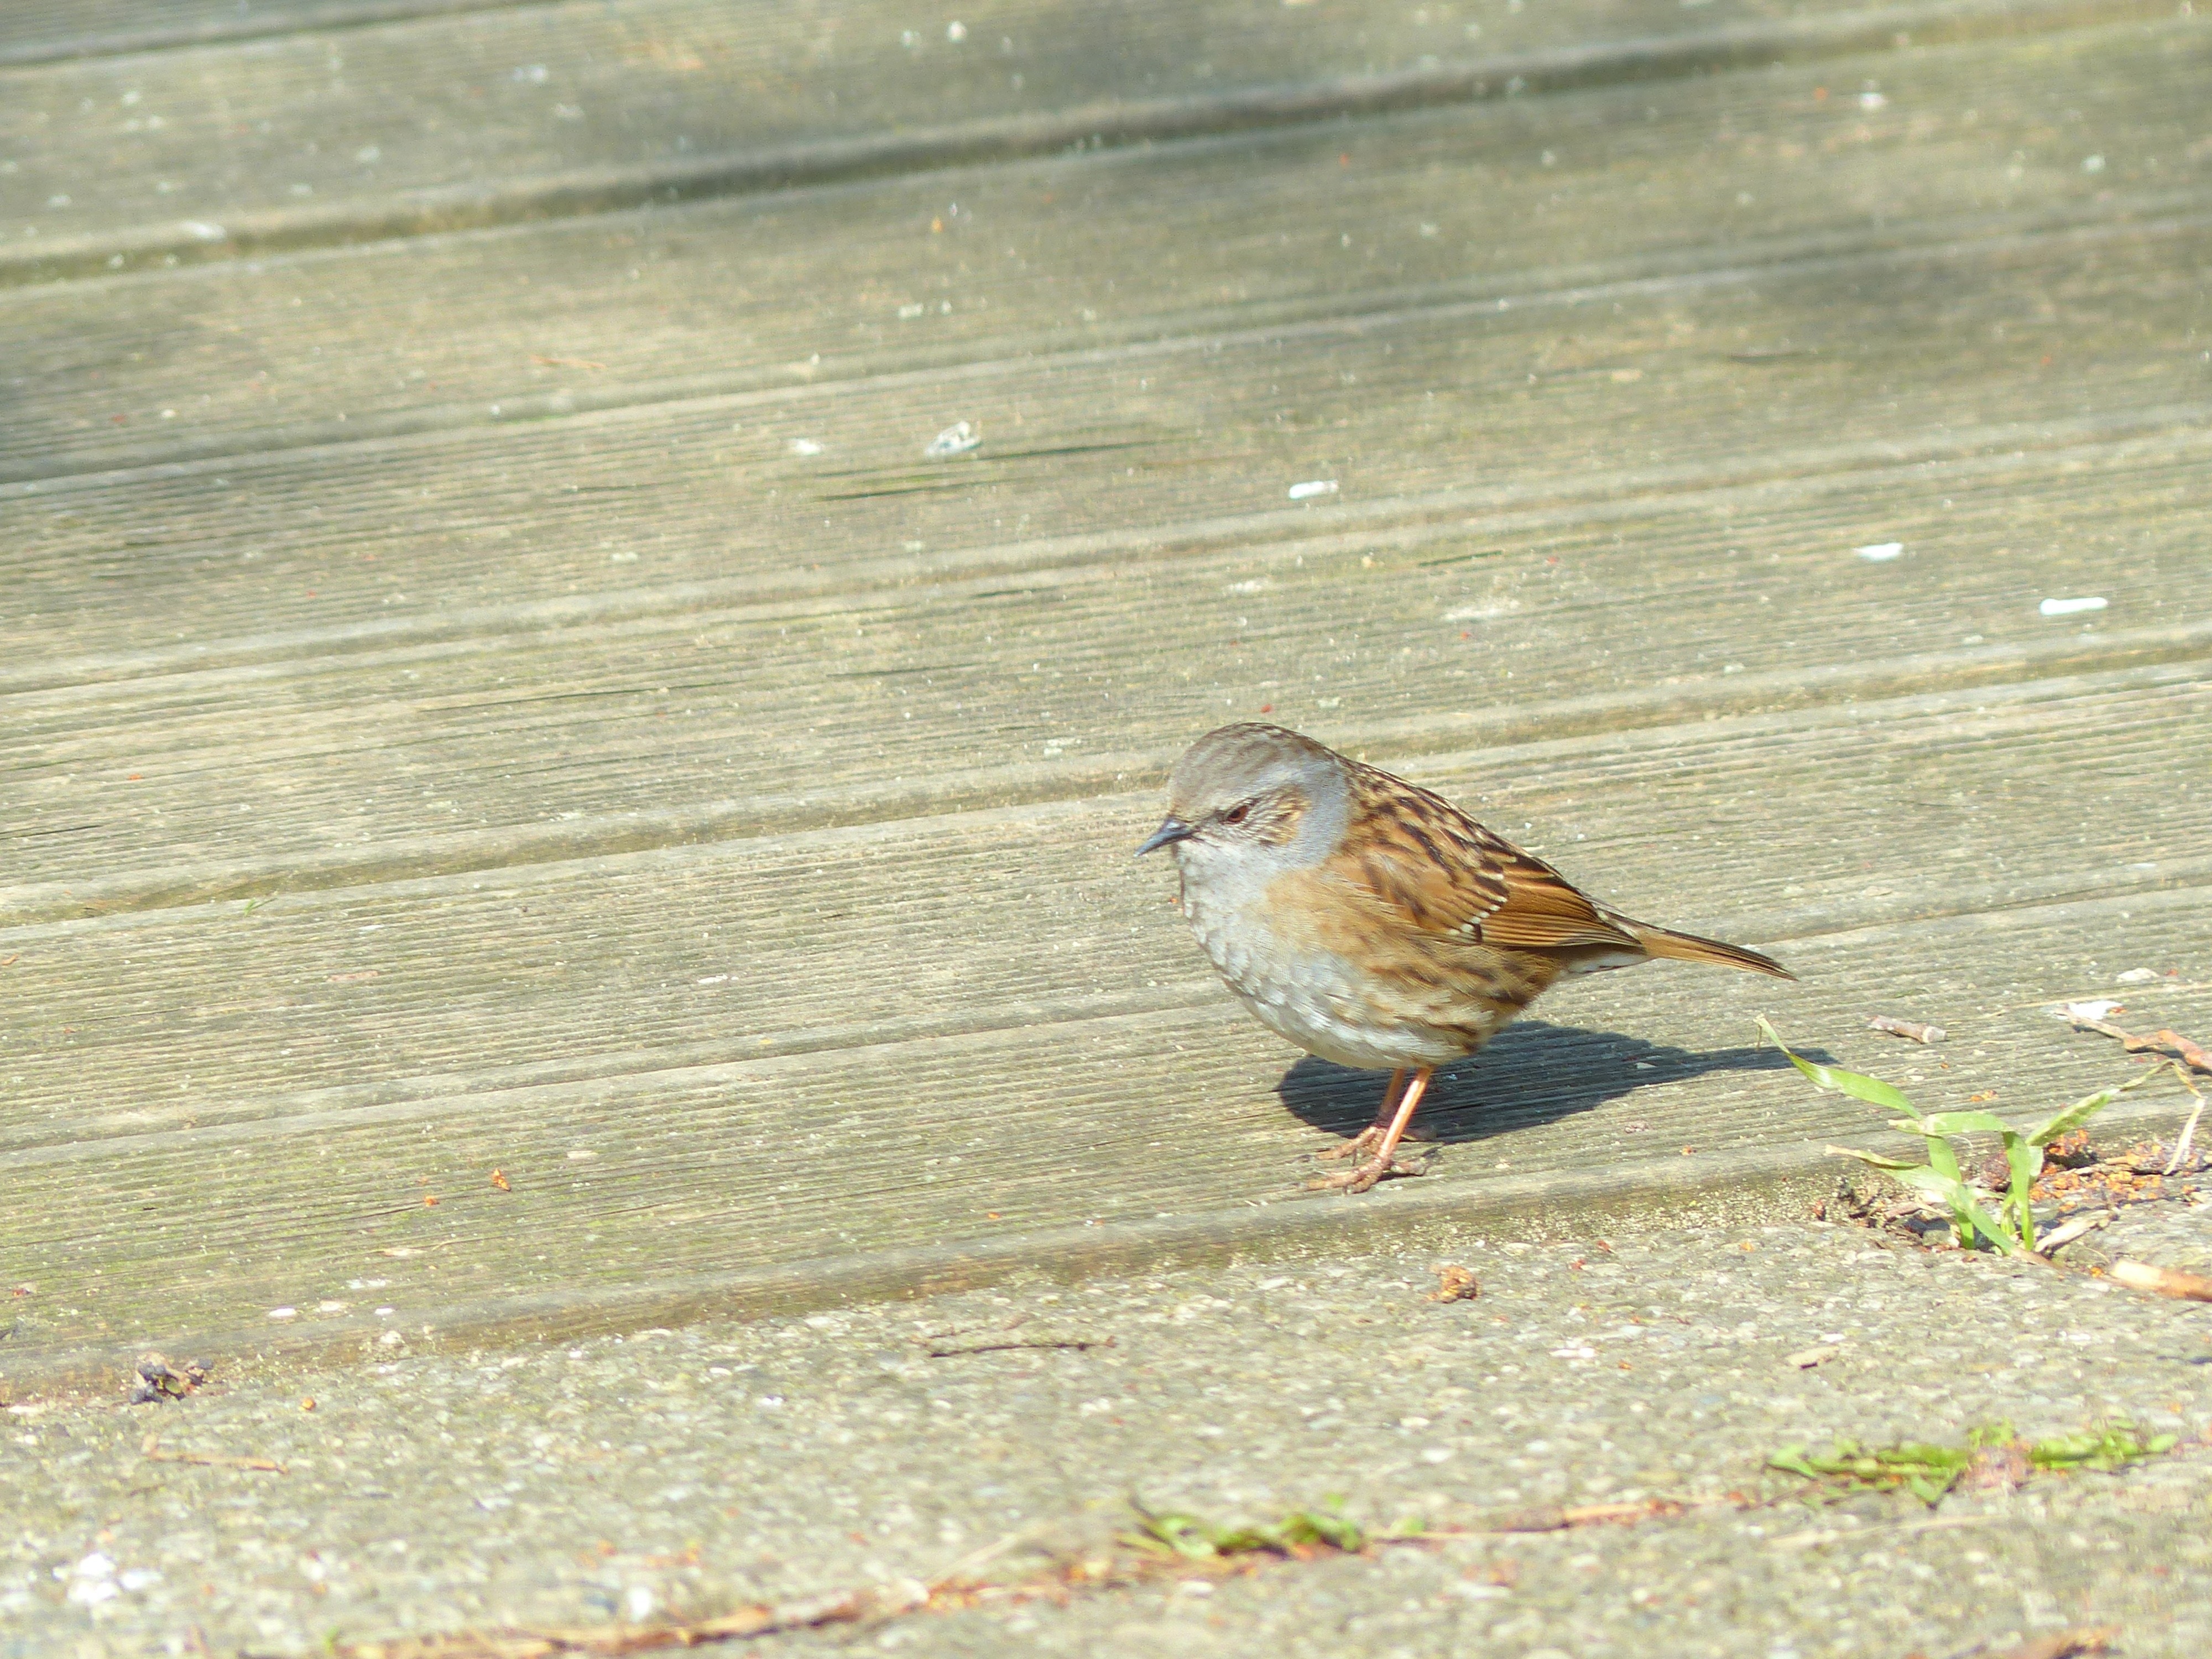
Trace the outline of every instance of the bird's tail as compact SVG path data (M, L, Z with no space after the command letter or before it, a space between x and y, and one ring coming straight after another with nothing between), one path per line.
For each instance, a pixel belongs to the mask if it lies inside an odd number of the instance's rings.
M1797 977L1779 963L1754 950L1640 923L1632 923L1629 929L1650 957L1702 962L1765 974L1792 981Z

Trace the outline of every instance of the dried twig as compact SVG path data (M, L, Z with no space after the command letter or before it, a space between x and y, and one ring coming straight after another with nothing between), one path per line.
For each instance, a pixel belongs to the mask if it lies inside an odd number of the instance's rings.
M1947 1034L1940 1026L1910 1022L1885 1016L1875 1016L1869 1018L1868 1024L1870 1029L1924 1044L1942 1042Z
M2170 1176L2178 1172L2187 1161L2191 1150L2193 1138L2204 1108L2204 1101L2200 1095L2184 1126L2172 1154L2164 1167L2163 1173Z
M2079 1627L2032 1638L2008 1649L1995 1659L2078 1659L2081 1656L2106 1652L2112 1641L2121 1633L2118 1625L2095 1627Z
M2088 1216L2079 1216L2061 1224L2039 1236L2033 1254L2046 1258L2058 1249L2092 1231L2106 1224L2112 1218L2110 1212Z
M159 1447L157 1436L149 1434L142 1443L142 1455L149 1462L178 1463L198 1466L235 1468L252 1471L285 1474L289 1473L284 1464L270 1459L163 1450Z
M1099 1589L1132 1583L1154 1571L1188 1572L1194 1562L1179 1555L1139 1559L1121 1571L1062 1570L1042 1580L992 1586L971 1584L965 1575L1037 1533L1032 1525L960 1559L929 1582L906 1579L807 1600L746 1608L717 1619L682 1625L470 1631L334 1644L334 1659L552 1659L563 1655L605 1656L698 1646L842 1624L868 1623L931 1608L966 1606L984 1596L1062 1595L1069 1586L1087 1583ZM1740 1493L1723 1496L1564 1507L1547 1506L1510 1513L1490 1527L1473 1529L1431 1528L1364 1534L1354 1527L1355 1551L1382 1545L1425 1545L1442 1540L1632 1522L1720 1504L1741 1509L1749 1504ZM1277 1552L1301 1560L1312 1553L1301 1546ZM1226 1553L1245 1554L1242 1545Z
M401 1638L334 1646L338 1659L544 1659L560 1654L611 1656L743 1639L789 1631L873 1620L910 1611L927 1604L931 1589L917 1581L908 1580L778 1605L757 1607L697 1624L583 1629L511 1629Z
M1534 1533L1572 1529L1592 1525L1622 1524L1680 1515L1692 1505L1677 1499L1655 1498L1640 1501L1572 1506L1543 1505L1508 1512L1477 1531L1492 1533Z
M2119 1040L2127 1052L2151 1052L2172 1056L2175 1074L2193 1093L2197 1092L2186 1073L2192 1070L2212 1075L2212 1052L2168 1028L2142 1036L2131 1035L2106 1021L2069 1016L2069 1023L2078 1030L2087 1030ZM2163 1173L2176 1174L2186 1161L2203 1108L2203 1098L2200 1093Z
M2089 1030L2118 1040L2127 1052L2150 1052L2170 1055L2191 1069L2212 1076L2212 1052L2168 1028L2142 1035L2131 1035L2106 1021L2069 1015L2069 1022L2075 1029Z
M1066 1339L1036 1338L1016 1339L953 1346L933 1346L925 1350L928 1357L938 1358L1018 1349L1068 1350L1081 1351L1097 1347L1109 1347L1117 1345L1115 1337L1099 1339L1069 1338Z
M2115 1282L2177 1299L2212 1303L2212 1278L2124 1259L2110 1267L2108 1276Z

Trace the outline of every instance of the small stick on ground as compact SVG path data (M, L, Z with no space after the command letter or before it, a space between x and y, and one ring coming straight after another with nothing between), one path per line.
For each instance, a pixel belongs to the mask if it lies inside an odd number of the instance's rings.
M1568 1530L1594 1525L1614 1525L1678 1516L1692 1506L1680 1500L1656 1498L1640 1501L1574 1506L1544 1505L1506 1513L1468 1535L1492 1533L1509 1534Z
M157 1437L149 1434L142 1444L142 1454L148 1462L169 1462L205 1467L227 1468L283 1474L289 1473L283 1463L270 1459L163 1450L159 1448Z
M2120 1626L2113 1626L2095 1627L2081 1627L2034 1638L2005 1650L1995 1659L2078 1659L2081 1656L2106 1652L2112 1641L2120 1634Z
M1869 1018L1868 1024L1870 1029L1924 1044L1930 1044L1942 1041L1947 1033L1939 1026L1911 1022L1884 1016L1875 1016Z
M2106 1224L2112 1218L2110 1212L2102 1214L2078 1217L2063 1223L2039 1235L2033 1254L2047 1259L2058 1249L2092 1231Z
M2173 1298L2212 1303L2212 1279L2198 1274L2124 1260L2113 1263L2107 1275L2115 1282Z
M925 1350L928 1357L938 1358L1019 1349L1065 1350L1080 1351L1115 1346L1116 1339L1109 1337L1100 1339L1059 1339L1040 1338L1016 1339L948 1346L933 1346Z
M930 1588L910 1580L780 1605L759 1607L692 1625L580 1629L510 1629L411 1637L335 1645L337 1659L546 1659L560 1654L614 1656L660 1649L685 1648L837 1624L871 1621L913 1610L927 1602Z
M2180 1133L2173 1153L2162 1171L2170 1176L2178 1172L2187 1161L2191 1152L2194 1135L2203 1110L2204 1103L2201 1096L2197 1100Z
M2106 1021L2069 1016L2069 1023L2076 1029L2090 1030L2118 1040L2127 1052L2148 1052L2170 1055L2191 1070L2212 1076L2212 1052L2168 1028L2144 1035L2131 1035Z

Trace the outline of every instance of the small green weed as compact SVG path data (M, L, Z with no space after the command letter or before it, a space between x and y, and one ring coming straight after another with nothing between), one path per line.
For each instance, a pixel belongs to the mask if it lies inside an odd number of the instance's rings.
M1905 1115L1890 1127L1923 1138L1927 1162L1917 1164L1854 1148L1829 1148L1831 1152L1857 1158L1914 1189L1942 1201L1950 1212L1954 1238L1960 1249L1973 1249L1978 1236L2000 1252L2032 1251L2037 1247L2029 1195L2043 1168L2045 1146L2081 1125L2115 1099L2172 1068L2187 1082L2177 1062L2164 1062L2120 1085L2090 1094L2024 1134L1988 1111L1944 1112L1923 1116L1895 1087L1873 1078L1807 1060L1791 1051L1762 1016L1758 1029L1814 1085ZM2001 1137L2009 1178L2002 1198L1966 1179L1950 1138L1972 1133L1993 1133Z
M2170 1432L2144 1439L2130 1425L2121 1425L2070 1436L2057 1437L2030 1443L2027 1456L2034 1467L2048 1470L2093 1469L2111 1470L2130 1462L2161 1455L2179 1444L2179 1436Z
M1932 1507L1980 1460L2002 1465L2017 1456L2027 1470L2108 1469L2166 1453L2179 1442L2171 1432L2145 1439L2126 1424L2026 1443L2018 1439L2009 1424L1997 1423L1971 1430L1963 1447L1914 1442L1869 1449L1853 1442L1839 1442L1825 1455L1812 1455L1801 1448L1788 1448L1770 1457L1767 1466L1846 1491L1905 1489Z
M1338 1500L1329 1499L1322 1508L1300 1510L1271 1526L1223 1527L1187 1512L1152 1510L1131 1499L1131 1507L1138 1519L1139 1530L1123 1534L1123 1542L1152 1554L1195 1561L1259 1553L1292 1555L1316 1547L1357 1553L1372 1541L1387 1541L1419 1536L1422 1529L1418 1522L1404 1522L1381 1534L1372 1534L1341 1513Z
M1971 1431L1966 1447L1952 1447L1927 1443L1906 1443L1872 1449L1849 1441L1838 1442L1826 1455L1814 1455L1797 1448L1784 1449L1768 1459L1768 1467L1850 1490L1905 1488L1932 1507L1971 1465L1974 1454L1988 1446L2007 1443L2013 1438L2008 1425Z

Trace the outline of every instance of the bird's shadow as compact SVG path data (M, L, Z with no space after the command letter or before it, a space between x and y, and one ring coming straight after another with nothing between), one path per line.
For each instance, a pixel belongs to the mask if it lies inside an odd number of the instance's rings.
M1472 1142L1583 1113L1651 1085L1677 1082L1717 1072L1789 1070L1789 1059L1772 1047L1759 1046L1697 1053L1613 1033L1522 1021L1508 1029L1475 1056L1438 1072L1414 1116L1421 1139L1445 1145ZM1388 1073L1353 1070L1308 1055L1293 1065L1277 1085L1278 1095L1292 1115L1317 1127L1350 1138L1374 1121ZM1826 1061L1826 1054L1808 1049L1807 1058Z

